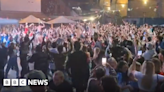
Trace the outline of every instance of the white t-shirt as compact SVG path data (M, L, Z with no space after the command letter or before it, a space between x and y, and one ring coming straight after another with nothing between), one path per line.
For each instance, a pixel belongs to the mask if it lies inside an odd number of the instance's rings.
M135 70L134 75L138 80L138 85L141 90L152 92L154 91L158 83L157 84L157 80L159 82L164 80L164 76L163 75L159 75L158 73L158 80L157 78L157 74L155 74L151 77L153 77L153 82L150 90L147 90L141 86L141 82L143 77L145 77L143 76L145 75L140 72L136 71Z

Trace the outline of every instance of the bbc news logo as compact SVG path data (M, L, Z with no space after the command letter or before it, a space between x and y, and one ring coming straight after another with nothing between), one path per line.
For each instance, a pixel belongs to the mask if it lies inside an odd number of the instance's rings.
M3 86L28 86L26 85L31 86L42 85L47 86L48 84L48 80L46 79L42 80L36 79L3 79Z

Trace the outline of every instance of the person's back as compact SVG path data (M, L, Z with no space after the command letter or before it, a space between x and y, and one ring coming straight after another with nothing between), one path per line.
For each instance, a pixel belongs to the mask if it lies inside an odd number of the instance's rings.
M70 64L70 65L72 76L79 76L80 77L85 76L86 72L90 71L89 70L89 67L87 61L87 57L86 53L85 53L81 51L77 51L73 53L69 56Z
M49 62L48 64L49 57L48 54L47 54L44 52L38 52L34 54L33 54L31 58L30 58L28 62L32 62L30 63L34 62L34 69L39 70L40 70L44 73L45 73L46 76L48 71L48 66Z
M81 46L80 42L76 41L74 44L75 52L69 55L68 60L66 65L66 69L68 73L72 78L72 82L74 87L76 88L76 92L83 92L85 90L89 76L89 66L87 62L87 56L85 52L80 51ZM71 69L71 73L70 74L69 69Z
M36 69L37 69L40 68L38 69L43 68L42 66L48 65L48 61L49 57L48 54L47 54L43 52L38 52L34 54L33 55L29 61L30 62L35 62L34 67Z
M116 81L114 77L110 76L104 76L102 79L102 87L104 91L105 92L121 92L121 90L119 86L118 86Z

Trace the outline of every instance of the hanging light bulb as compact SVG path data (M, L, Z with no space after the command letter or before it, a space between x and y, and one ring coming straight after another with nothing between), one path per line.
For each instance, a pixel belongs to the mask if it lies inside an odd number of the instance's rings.
M156 7L154 10L155 11L157 11Z
M125 6L125 4L121 4L122 8L126 7Z
M147 5L148 1L146 0L144 0L144 4Z

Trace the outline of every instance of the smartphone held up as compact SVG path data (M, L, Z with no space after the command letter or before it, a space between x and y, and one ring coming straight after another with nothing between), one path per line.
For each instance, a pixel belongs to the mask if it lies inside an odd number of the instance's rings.
M141 56L142 55L142 51L138 51L138 56Z
M105 66L106 66L107 60L107 58L102 58L102 65Z

